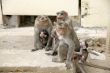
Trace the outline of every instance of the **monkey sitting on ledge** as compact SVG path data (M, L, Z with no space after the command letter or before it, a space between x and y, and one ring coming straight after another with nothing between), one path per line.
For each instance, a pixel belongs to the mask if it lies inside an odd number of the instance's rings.
M42 43L41 38L43 37L44 39L44 35L41 34L45 31L41 32L42 30L46 30L47 31L49 35L48 36L48 40L45 41L48 43L44 45L46 45L45 48L48 47L52 46L47 44L50 42L51 41L49 41L52 28L52 23L49 17L44 15L42 15L38 16L35 20L34 29L34 49L30 50L32 51L36 51L40 49L43 49L43 45L42 47L44 40ZM49 47L48 49L50 49ZM47 50L46 48L45 50Z

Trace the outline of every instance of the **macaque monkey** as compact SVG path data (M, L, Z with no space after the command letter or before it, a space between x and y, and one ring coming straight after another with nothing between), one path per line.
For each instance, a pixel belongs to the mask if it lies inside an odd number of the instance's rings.
M48 40L46 41L47 43L45 44L46 46L45 47L49 47L50 45L48 43L51 42L49 40L51 35L51 31L52 31L52 23L51 20L49 19L49 17L43 15L42 16L39 16L35 19L35 24L34 24L34 49L32 49L32 51L36 51L36 50L42 49L44 46L43 46L43 42L40 39L42 37L42 32L41 31L44 30L48 32ZM47 45L49 45L47 46ZM41 33L40 33L41 32ZM48 48L49 49L49 48ZM46 50L47 50L47 49Z
M73 54L74 51L76 47L75 46L74 40L72 35L72 33L73 35L72 30L68 24L63 21L59 21L61 22L57 22L53 23L55 24L55 32L57 36L57 40L58 39L56 44L54 48L53 49L53 50L57 50L58 54L57 57L52 59L53 62L62 62L66 61L66 65L68 69L69 68L71 67L71 61Z
M46 44L47 45L49 34L46 30L41 30L43 31L40 31L39 35L41 43L42 43L42 47L45 48Z
M78 52L74 52L74 56L76 54L79 59L79 63L85 63L88 56L88 49L87 51L88 46L87 42L82 40L80 42L80 51Z
M76 33L73 26L74 26L73 20L69 17L67 12L65 11L60 11L58 12L57 13L57 17L56 18L57 22L63 21L68 24L71 30L72 30L72 31L73 36L72 34L74 42L76 48L75 51L79 51L80 49L80 42L79 41Z

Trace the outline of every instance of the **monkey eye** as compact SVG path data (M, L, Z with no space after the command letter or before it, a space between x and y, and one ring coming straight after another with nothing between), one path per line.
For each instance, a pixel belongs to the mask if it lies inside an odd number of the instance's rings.
M55 13L58 15L61 13L59 12Z
M63 15L63 13L59 13L62 15Z
M45 18L48 18L46 15Z
M36 17L39 18L41 18L41 16Z

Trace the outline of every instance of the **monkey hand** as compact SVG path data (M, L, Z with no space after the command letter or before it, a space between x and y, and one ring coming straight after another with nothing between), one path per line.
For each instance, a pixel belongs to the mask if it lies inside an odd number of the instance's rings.
M51 37L56 38L57 37L56 32L52 32L54 33L51 33Z
M71 61L66 61L66 65L67 69L71 69Z
M51 48L46 46L44 49L47 51L51 50L49 49Z

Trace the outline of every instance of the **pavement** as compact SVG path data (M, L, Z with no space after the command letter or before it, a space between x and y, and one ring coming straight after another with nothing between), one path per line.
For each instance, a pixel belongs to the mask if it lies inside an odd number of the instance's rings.
M63 63L56 63L52 62L52 56L49 56L45 54L46 52L45 50L41 50L33 52L31 52L31 49L35 48L33 46L34 42L33 44L34 38L33 40L34 31L33 27L23 27L25 28L20 28L4 29L0 29L0 73L3 72L1 71L7 67L14 67L12 68L18 67L31 67L36 68L34 67L46 68L58 68L62 70L63 68L65 71L66 67L65 69L65 64ZM82 28L78 28L76 32L77 32L78 36L78 37L82 38L91 37L91 38L96 37L106 38L106 34L107 32L105 28L104 29L100 28L102 29L96 28L98 29ZM99 72L100 70L94 73L104 73L104 71L100 72ZM40 72L42 73L46 73L44 69L44 72ZM109 71L106 71L106 73L110 73ZM56 69L56 73L58 73L57 70L58 69ZM27 68L29 69L31 68ZM53 69L51 70L53 71ZM40 73L39 71L38 73ZM51 72L53 73L55 72ZM92 73L91 71L90 73Z

